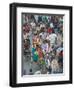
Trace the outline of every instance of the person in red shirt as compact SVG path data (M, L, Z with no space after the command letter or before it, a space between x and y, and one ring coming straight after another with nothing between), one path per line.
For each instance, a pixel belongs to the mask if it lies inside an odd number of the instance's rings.
M26 23L26 24L23 25L23 30L27 33L29 33L30 29L30 25Z
M63 52L62 50L59 54L62 58L63 56Z
M47 33L52 33L53 31L53 29L49 27L47 30Z
M39 54L39 59L43 59L43 53L41 47L37 46L38 56Z

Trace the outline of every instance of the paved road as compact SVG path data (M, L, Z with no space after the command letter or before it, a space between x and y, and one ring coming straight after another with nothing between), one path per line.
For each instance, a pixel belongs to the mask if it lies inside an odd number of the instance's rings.
M30 58L23 57L23 74L29 75L28 74L30 73L30 69L32 69L32 73L34 73L39 70L40 70L40 69L39 65L38 65L30 60L32 59ZM24 74L24 72L25 72L25 73Z

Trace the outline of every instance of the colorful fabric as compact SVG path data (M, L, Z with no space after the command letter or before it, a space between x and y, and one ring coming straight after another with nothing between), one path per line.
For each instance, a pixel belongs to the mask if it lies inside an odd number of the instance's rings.
M39 52L35 51L33 57L33 61L37 62L39 58L38 53Z

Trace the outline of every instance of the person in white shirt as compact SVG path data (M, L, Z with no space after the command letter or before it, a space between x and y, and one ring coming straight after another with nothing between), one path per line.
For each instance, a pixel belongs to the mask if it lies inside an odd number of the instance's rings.
M40 24L40 29L43 28L45 28L45 24L43 23Z
M27 39L29 35L27 34L29 33L24 33L23 36L24 41L26 39Z
M42 32L38 35L41 36L44 41L46 38L47 33L46 32Z
M54 28L54 26L52 22L50 24L51 29L52 28Z
M59 65L58 60L54 59L53 59L51 63L52 73L56 73L59 72Z
M54 33L52 33L48 35L46 39L50 41L50 45L51 47L56 45L57 41L57 35Z
M36 27L36 25L34 21L33 20L30 24L31 26L32 32L34 32Z
M50 62L49 55L47 53L45 59L46 66L49 70Z
M50 41L47 45L46 53L50 53L52 51L52 47L50 45Z
M38 15L34 15L34 17L36 21L37 24L38 22Z

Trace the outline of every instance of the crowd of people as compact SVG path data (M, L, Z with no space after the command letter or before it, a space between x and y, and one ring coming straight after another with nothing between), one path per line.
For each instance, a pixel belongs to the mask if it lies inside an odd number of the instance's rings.
M49 73L47 74L54 73L63 73L63 16L61 15L43 15L27 14L23 14L23 23L22 27L23 31L23 46L24 56L30 56L30 61L38 65L39 65L40 69L40 74L45 74ZM32 68L30 71L32 72Z

